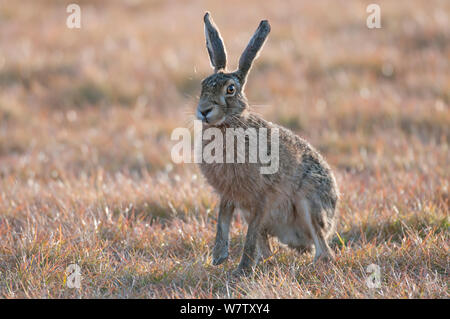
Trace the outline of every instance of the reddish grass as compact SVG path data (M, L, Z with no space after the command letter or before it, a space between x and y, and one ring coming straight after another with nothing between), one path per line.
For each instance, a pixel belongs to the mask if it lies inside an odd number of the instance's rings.
M70 30L65 27L66 1L1 2L0 12L0 296L4 298L124 297L167 298L189 297L198 298L448 298L449 269L450 89L450 1L378 1L382 11L382 29L370 30L365 27L367 1L296 1L282 6L267 1L232 1L224 3L145 1L77 1L82 7L82 29ZM273 240L274 256L256 268L255 275L237 282L228 280L227 273L236 266L241 253L246 225L238 215L232 224L230 260L221 267L211 266L211 250L214 240L218 198L193 164L175 165L170 160L170 133L176 126L190 126L201 79L211 72L203 38L202 14L210 9L225 38L232 67L262 17L271 20L272 33L250 76L246 91L253 108L270 120L289 127L318 147L335 171L342 195L339 227L331 245L338 258L332 265L313 264L311 255L300 256ZM66 267L73 262L82 267L82 289L66 288ZM373 262L381 267L381 289L368 289L366 267Z

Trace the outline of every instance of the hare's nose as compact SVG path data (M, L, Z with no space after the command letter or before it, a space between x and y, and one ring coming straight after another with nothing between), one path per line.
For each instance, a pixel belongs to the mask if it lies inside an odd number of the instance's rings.
M212 108L208 108L210 109L202 110L200 112L201 114L205 119L210 112L211 112Z

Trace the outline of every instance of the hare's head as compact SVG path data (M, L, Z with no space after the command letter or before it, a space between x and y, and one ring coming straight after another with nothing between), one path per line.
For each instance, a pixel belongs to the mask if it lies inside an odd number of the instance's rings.
M203 80L201 94L197 109L197 118L207 124L217 126L242 113L247 106L245 95L243 91L247 76L253 61L257 56L263 45L270 31L270 26L267 20L261 21L255 33L239 59L239 65L237 70L233 72L226 72L226 53L223 41L217 28L211 18L209 13L207 12L204 17L206 42L211 64L214 69L214 73Z

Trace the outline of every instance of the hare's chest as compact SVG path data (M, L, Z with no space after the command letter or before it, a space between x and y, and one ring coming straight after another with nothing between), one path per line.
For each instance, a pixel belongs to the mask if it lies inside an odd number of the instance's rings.
M244 164L226 163L214 163L208 164L203 162L200 166L202 172L210 185L221 195L239 202L244 202L248 200L260 191L262 186L260 179L260 175L255 165L243 163Z

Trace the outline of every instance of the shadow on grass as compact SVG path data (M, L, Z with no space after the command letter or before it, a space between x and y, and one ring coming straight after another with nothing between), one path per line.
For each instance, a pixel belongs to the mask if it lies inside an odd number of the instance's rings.
M404 238L408 236L411 231L416 233L422 240L432 233L436 234L449 231L449 222L446 217L432 216L428 215L418 216L416 215L411 217L403 219L400 217L391 221L376 223L363 223L360 225L353 225L347 230L339 232L339 237L335 235L330 245L333 249L342 248L343 245L348 246L349 244L354 245L362 245L366 243L375 241L375 243L394 242L401 243Z

